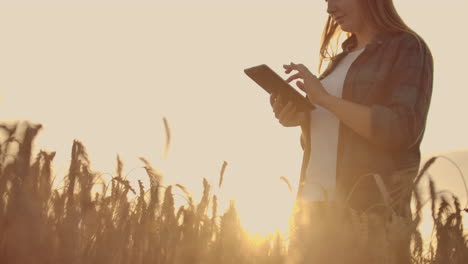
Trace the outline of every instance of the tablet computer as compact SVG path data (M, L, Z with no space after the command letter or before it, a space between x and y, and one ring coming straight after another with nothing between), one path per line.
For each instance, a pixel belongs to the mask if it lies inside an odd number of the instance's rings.
M294 88L275 72L265 64L260 65L245 69L244 72L261 87L270 94L273 92L279 93L286 101L290 98L296 106L298 111L307 111L316 109L316 106L309 101L306 97L302 95Z

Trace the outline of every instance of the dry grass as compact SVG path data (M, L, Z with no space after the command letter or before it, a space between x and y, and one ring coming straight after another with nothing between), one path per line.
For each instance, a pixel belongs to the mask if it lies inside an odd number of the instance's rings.
M425 251L421 235L417 229L421 218L421 208L425 206L415 188L411 188L417 201L417 211L412 219L404 219L395 215L389 204L383 205L377 215L373 210L360 214L342 205L334 204L311 208L296 208L294 221L291 221L291 239L282 238L278 233L261 238L249 237L240 224L234 200L224 214L218 216L218 198L210 193L211 187L207 181L203 181L204 192L200 201L194 201L188 189L180 184L164 186L162 173L141 157L151 185L146 187L139 181L136 190L122 174L124 165L118 156L116 172L111 182L102 186L102 191L93 193L102 174L91 170L85 147L78 141L73 142L70 165L64 188L57 190L52 189L52 163L55 153L42 151L33 159L31 155L33 141L42 126L28 123L0 125L5 138L0 147L0 263L210 263L300 263L304 258L322 263L468 263L467 237L463 235L462 217L463 213L457 197L449 197L437 192L432 181L430 187L432 215L434 222L434 238L429 249ZM182 189L188 204L175 208L173 188ZM220 174L220 186L227 163L225 162ZM136 195L136 199L129 199L129 191Z

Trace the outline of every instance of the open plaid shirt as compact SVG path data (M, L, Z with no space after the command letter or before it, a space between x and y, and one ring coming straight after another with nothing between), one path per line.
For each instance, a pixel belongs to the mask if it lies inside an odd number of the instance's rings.
M370 140L361 136L340 121L338 142L336 171L337 183L337 199L346 199L355 184L355 188L348 202L354 209L363 210L383 201L373 178L368 176L359 176L375 172L381 175L387 188L395 198L404 196L405 208L409 203L409 196L402 192L415 177L419 169L421 157L420 146L424 133L431 99L433 82L433 57L428 47L422 38L418 39L408 32L399 33L381 33L370 42L349 68L343 87L342 99L350 101L370 107L372 130ZM310 125L308 120L302 127L301 144L304 150L298 196L300 198L310 154ZM335 67L357 44L356 37L353 33L341 46L343 50L321 75L320 80L326 77Z

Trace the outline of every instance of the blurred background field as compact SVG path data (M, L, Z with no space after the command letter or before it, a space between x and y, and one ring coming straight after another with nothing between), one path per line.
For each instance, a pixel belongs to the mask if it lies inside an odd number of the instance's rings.
M73 140L77 138L86 146L94 167L103 172L106 179L115 171L117 153L125 163L125 168L135 186L140 179L147 186L147 176L138 157L143 156L168 175L168 183L184 182L197 200L201 199L203 177L214 187L224 162L228 163L224 188L220 196L220 209L227 210L230 200L235 199L246 230L263 234L288 227L286 215L292 211L293 197L278 177L286 177L295 190L299 180L302 152L299 141L300 128L283 128L274 117L267 94L242 72L244 68L265 63L284 77L281 64L293 62L305 64L314 74L317 70L320 38L327 17L325 1L296 0L291 3L278 0L240 0L230 3L214 0L182 1L142 0L92 0L72 1L50 0L20 0L16 1L0 1L0 33L3 37L0 43L0 120L33 120L44 125L44 132L38 135L36 154L40 148L55 151L54 168L57 173L57 185L68 171ZM468 1L454 0L450 5L437 0L394 0L395 5L404 20L426 40L434 56L434 84L433 95L421 152L426 158L436 153L466 152L468 125L460 119L468 92L459 85L464 83L463 62L468 60L468 55L454 47L468 39L463 33L454 37L453 32L464 32L465 28L458 20L468 8ZM464 191L460 192L460 180L456 173L436 178L438 186L450 182L449 188L464 202ZM172 143L168 156L164 153L165 141L163 116L170 121ZM277 205L262 208L267 202ZM442 161L434 166L442 166L448 162ZM465 167L465 160L457 163Z
M134 185L139 180L146 181L145 171L137 168L141 166L138 156L143 156L169 175L169 182L184 182L197 199L201 199L203 177L214 185L224 160L229 163L219 208L228 209L230 199L236 199L246 229L264 234L287 228L287 219L281 217L292 210L293 198L278 177L285 176L296 189L300 172L302 153L299 141L300 129L284 128L275 119L268 101L268 95L243 73L243 69L265 63L284 77L281 64L293 62L304 63L314 74L317 70L320 38L327 14L325 1L296 0L291 3L277 0L240 0L230 3L213 0L188 1L134 0L92 0L72 1L46 0L39 2L31 0L14 1L0 1L0 33L3 37L0 43L0 111L2 120L28 119L43 124L45 132L38 135L38 148L55 150L54 166L59 178L66 174L70 162L69 153L74 139L79 138L86 146L95 167L108 174L114 173L117 153L124 160ZM421 151L427 158L433 154L467 150L468 125L456 118L462 112L468 93L458 85L465 82L462 62L468 60L467 55L454 48L452 32L464 32L465 28L457 19L464 16L468 2L463 0L452 1L450 5L437 0L394 0L396 7L404 20L426 40L434 56L434 92ZM170 121L173 141L166 160L163 152L165 142L163 116ZM268 201L275 203L275 207L264 208L258 218L271 219L267 224L259 225L249 217ZM458 177L447 177L454 185L449 187L462 199L465 194L456 191L460 183ZM466 35L460 34L454 40L465 43Z
M195 199L183 184L165 184L165 175L142 156L140 160L148 178L148 186L138 179L138 186L131 183L124 172L124 162L117 156L115 171L107 182L100 172L92 169L86 147L77 140L73 142L69 169L58 189L53 187L56 176L52 166L55 153L41 150L37 156L31 156L34 145L34 139L41 129L42 125L24 121L1 123L2 138L0 157L0 260L4 263L301 263L301 258L328 263L400 263L405 253L411 263L465 263L468 259L468 237L461 221L468 211L449 190L438 190L429 176L429 200L425 199L418 190L414 187L415 209L413 217L407 221L393 214L388 203L385 216L373 214L372 209L361 214L345 207L325 208L302 222L302 217L291 218L289 229L264 235L248 233L242 226L234 200L230 200L230 205L225 212L218 209L218 196L211 191L222 187L225 167L220 172L218 186L211 186L206 179L202 181L203 193L201 199ZM432 232L429 239L424 239L419 231L424 206L430 207L430 217L433 221ZM423 168L417 180L424 179L427 168L438 160L434 156ZM174 202L178 191L185 202L179 207ZM306 228L300 229L305 222Z

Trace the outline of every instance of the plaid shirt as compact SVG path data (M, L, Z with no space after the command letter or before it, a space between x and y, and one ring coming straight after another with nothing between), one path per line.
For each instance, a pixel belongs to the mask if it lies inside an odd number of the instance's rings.
M358 210L364 210L374 204L384 202L372 176L360 176L371 173L377 173L381 175L386 186L393 198L403 198L405 206L409 205L410 194L405 196L400 187L408 187L418 172L421 158L420 146L424 133L432 93L433 79L433 57L428 47L420 37L420 42L410 33L402 32L400 33L382 33L373 39L351 65L345 78L342 95L342 99L370 107L371 111L371 136L370 140L361 136L340 121L339 130L336 171L337 183L337 199L346 199L354 187L355 189L349 199L349 205ZM299 188L297 196L300 198L310 154L310 124L308 119L302 126L301 145L304 150ZM324 79L357 43L354 33L341 46L343 50L328 66L319 79Z

